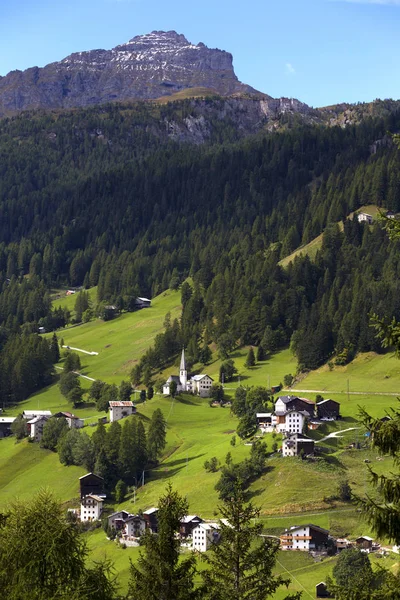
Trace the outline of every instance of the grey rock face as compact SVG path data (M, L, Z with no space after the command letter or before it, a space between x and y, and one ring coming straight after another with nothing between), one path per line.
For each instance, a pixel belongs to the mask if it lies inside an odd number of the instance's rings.
M24 71L14 71L0 78L0 116L24 109L81 107L115 100L148 99L166 96L187 88L202 87L210 89L221 95L229 95L235 93L255 93L254 89L239 82L233 70L232 55L222 50L208 48L203 44L192 45L184 36L173 32L154 31L149 34L135 37L127 43L108 50L96 50L74 53L59 62L50 64L43 68L34 67Z

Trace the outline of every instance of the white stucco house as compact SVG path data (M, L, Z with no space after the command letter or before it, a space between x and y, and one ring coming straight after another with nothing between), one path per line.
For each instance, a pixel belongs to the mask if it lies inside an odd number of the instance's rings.
M280 430L288 433L301 433L308 416L306 412L294 410L290 410L285 414L285 418L284 429Z
M305 456L314 454L314 447L315 443L314 440L305 435L301 433L293 433L289 434L287 438L283 440L282 445L282 456L286 457L293 456L299 456L302 450Z
M80 519L82 522L89 521L95 521L100 519L103 510L104 498L101 497L94 494L90 494L82 498L81 501Z
M367 213L362 212L358 214L357 217L358 222L367 222L368 224L372 224L373 220L373 216Z
M29 437L33 439L36 442L40 442L42 438L43 434L43 429L45 424L50 417L44 416L37 416L27 422L28 431Z
M195 393L203 397L209 397L211 388L214 380L206 374L202 374L196 375L188 379L188 375L185 357L185 353L183 348L180 363L180 370L179 375L171 375L167 380L163 387L163 395L170 395L170 385L174 380L177 385L177 393L184 392Z
M59 412L54 415L54 417L59 418L60 418L64 417L66 420L70 429L77 429L82 428L84 427L84 423L83 419L81 419L69 412Z
M139 537L145 533L146 527L146 523L144 518L138 515L129 515L129 517L125 519L123 534L124 535L129 538L135 537Z
M118 421L126 417L136 413L136 408L131 401L109 401L109 418L110 422Z
M218 523L205 523L203 522L193 529L192 534L193 550L196 550L200 552L206 552L210 547L214 543L218 542L220 535L219 531L220 527Z
M309 523L308 525L295 526L285 529L284 534L280 536L281 550L298 550L302 551L321 550L325 549L327 545L329 536L329 531Z

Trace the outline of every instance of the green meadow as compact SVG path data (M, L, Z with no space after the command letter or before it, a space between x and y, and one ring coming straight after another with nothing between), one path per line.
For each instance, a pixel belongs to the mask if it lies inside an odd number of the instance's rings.
M91 377L102 379L110 383L119 383L123 379L127 379L133 366L150 346L156 335L163 331L164 316L170 311L172 320L179 317L181 313L180 292L167 291L153 299L150 308L130 313L124 313L115 319L105 322L100 319L96 319L88 323L58 331L58 338L63 340L65 345L81 349L90 352L99 352L93 356L81 353L82 373Z
M387 457L383 458L367 447L364 432L357 421L360 405L376 416L381 416L397 403L396 395L400 388L400 362L390 353L379 355L369 353L360 355L346 367L323 367L302 377L288 392L315 399L316 392L340 402L343 420L327 424L310 435L318 440L335 431L339 431L339 436L321 442L326 460L320 464L272 455L264 475L252 484L249 491L253 502L260 507L260 516L266 533L277 536L287 526L312 522L326 528L336 535L354 536L371 533L352 505L342 503L334 498L339 479L348 479L355 494L373 494L365 459L379 473L391 471L394 463ZM238 422L228 408L210 407L207 399L183 395L173 399L156 394L152 400L138 406L138 416L147 424L155 408L161 408L167 421L167 446L159 466L150 472L144 472L144 483L119 506L133 512L156 505L168 482L188 498L191 513L214 519L219 502L215 486L220 474L205 472L204 462L214 456L223 464L229 451L235 463L249 456L250 448L237 437L235 445L231 444ZM180 316L180 292L169 291L154 299L151 308L133 313L126 313L107 323L97 319L89 323L60 330L56 334L69 346L100 353L95 357L80 353L83 375L117 383L129 377L130 370L162 330L165 316L170 311L172 319ZM49 487L66 505L78 505L78 477L85 473L82 468L61 466L57 455L25 440L17 444L13 438L0 440L0 510L16 498L27 498L42 487ZM287 348L250 369L244 366L249 348L239 348L231 354L238 372L233 381L225 384L225 394L232 397L238 385L271 387L282 383L285 375L297 373L296 360ZM306 555L298 553L280 553L276 572L289 572L292 579L289 590L303 590L305 598L314 597L315 585L330 574L335 558L316 563ZM109 557L114 563L124 591L127 587L130 559L135 560L138 554L137 548L124 549L107 540L102 529L86 534L91 560ZM8 411L5 415L15 415L25 409L71 410L55 383ZM89 425L96 422L99 416L93 403L73 411ZM217 382L221 362L214 351L213 361L205 367L195 365L194 370L207 372ZM73 309L75 297L64 297L53 302ZM160 382L179 368L176 364L155 376ZM361 450L348 449L351 442L361 442ZM264 438L270 451L273 441L269 433ZM92 383L82 378L82 386L87 391ZM286 593L279 591L274 598L280 600ZM108 511L118 508L110 502ZM95 429L89 426L87 430L90 435Z

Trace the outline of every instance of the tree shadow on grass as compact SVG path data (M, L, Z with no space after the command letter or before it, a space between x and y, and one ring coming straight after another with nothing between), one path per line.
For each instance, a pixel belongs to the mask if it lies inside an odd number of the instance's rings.
M166 463L161 463L160 467L161 466L165 465L165 467L170 468L170 467L185 463L202 457L206 455L203 453L198 455L189 457L187 458L177 459L173 461Z
M196 403L187 398L178 396L178 397L175 398L176 401L183 404L188 405L196 405Z
M157 469L151 470L147 478L147 482L152 481L157 481L171 478L184 468L184 465L173 469L167 468L158 467Z

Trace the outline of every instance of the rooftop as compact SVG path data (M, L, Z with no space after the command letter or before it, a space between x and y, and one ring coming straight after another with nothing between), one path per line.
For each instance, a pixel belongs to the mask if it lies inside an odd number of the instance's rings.
M133 407L133 402L131 401L110 401L109 404L110 407Z

